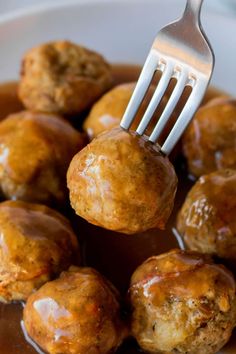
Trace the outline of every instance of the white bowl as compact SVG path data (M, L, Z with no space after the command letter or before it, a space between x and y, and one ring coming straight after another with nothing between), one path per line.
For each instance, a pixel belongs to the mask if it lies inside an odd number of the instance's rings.
M25 50L42 42L57 39L69 39L75 41L98 51L105 55L109 60L117 62L130 62L142 64L153 40L157 32L164 24L177 18L182 13L185 1L180 0L81 0L79 1L66 1L56 5L41 6L24 11L19 11L14 14L0 17L0 47L1 51L0 60L0 80L16 79L18 75L20 59ZM218 87L236 95L236 86L234 81L236 70L235 66L236 48L236 19L214 12L208 8L204 7L202 17L204 28L213 46L216 56L216 66L212 83Z
M24 52L29 48L43 42L58 39L68 39L82 44L100 52L109 60L113 62L133 63L142 64L146 56L157 31L164 25L180 16L183 10L185 0L88 0L72 1L68 0L63 3L47 6L43 5L23 11L18 11L10 15L0 16L0 81L17 78L21 59ZM236 19L213 11L208 8L204 7L202 17L204 28L216 53L216 66L212 82L216 86L236 96L236 85L234 81L236 77ZM221 354L228 352L226 348Z

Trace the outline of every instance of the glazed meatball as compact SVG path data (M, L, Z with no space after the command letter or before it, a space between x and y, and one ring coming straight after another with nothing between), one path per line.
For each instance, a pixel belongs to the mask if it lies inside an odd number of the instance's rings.
M149 258L133 274L129 291L132 308L132 317L131 322L132 332L142 349L151 353L215 354L229 339L236 320L235 282L232 274L224 266L214 264L206 257L196 253L175 250L162 255Z
M192 188L189 192L178 216L177 224L177 228L187 246L191 249L205 253L218 256L236 262L236 170L221 170L201 177Z
M70 124L58 116L23 111L12 115L0 123L0 189L3 195L8 199L19 199L32 202L41 202L47 204L57 203L62 204L67 196L66 181L66 172L69 164L75 153L83 147L84 143L84 139L81 133L77 132Z
M57 212L45 206L37 204L32 204L20 201L5 201L0 204L0 290L0 301L7 302L14 300L25 300L29 295L46 282L56 276L63 270L67 269L72 263L79 262L79 252L77 239L67 219Z
M198 110L193 120L186 131L183 138L183 151L185 156L186 156L190 173L197 177L223 168L236 168L236 100L223 98L213 100Z
M95 103L91 111L85 121L83 127L87 133L91 140L99 134L105 130L109 130L119 125L134 90L136 83L125 83L117 86L108 92ZM132 126L133 129L136 129L138 124L143 116L148 105L151 96L154 92L154 86L151 86L148 93L145 97L136 115L134 124ZM159 109L155 113L151 125L151 129L153 129L153 125L157 120L160 114L166 103L167 99L165 96L159 105Z
M25 55L22 62L20 86L19 87L19 96L27 109L34 111L65 114L76 114L90 107L92 103L98 99L110 86L112 82L112 74L109 66L102 56L83 47L67 41L57 41L40 45L28 51Z
M44 350L51 354L56 354L63 353L72 354L76 353L83 354L104 354L113 352L121 343L126 334L126 330L120 316L119 294L115 288L101 275L96 271L90 268L84 268L72 267L66 272L62 273L59 279L49 282L43 286L35 293L30 296L26 304L24 311L24 321L25 327L30 337Z
M68 169L67 178L71 204L76 213L91 223L112 230L128 234L136 233L157 227L163 229L172 210L177 184L177 178L173 167L169 160L160 153L158 147L131 132L127 132L118 127L101 134L76 155L74 157Z

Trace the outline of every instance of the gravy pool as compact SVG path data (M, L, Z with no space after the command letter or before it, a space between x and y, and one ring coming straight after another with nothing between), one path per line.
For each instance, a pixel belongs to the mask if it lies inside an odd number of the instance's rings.
M180 246L174 231L176 216L183 202L188 191L194 183L188 177L183 158L175 158L174 164L178 175L179 182L174 209L165 231L158 230L154 230L131 236L115 233L92 225L78 217L70 210L72 224L79 237L84 265L95 267L116 285L123 295L124 295L128 287L130 277L137 266L150 256L159 254ZM11 305L0 304L0 354L34 354L38 351L25 339L21 326L23 304L9 304ZM0 84L0 119L9 114L21 110L22 106L17 97L17 82ZM113 65L113 74L115 84L136 81L140 72L140 67L128 65ZM117 354L141 354L133 340L127 342L118 350ZM236 354L236 333L227 345L221 352L223 354ZM217 96L224 94L220 91L210 88L205 98L205 101Z

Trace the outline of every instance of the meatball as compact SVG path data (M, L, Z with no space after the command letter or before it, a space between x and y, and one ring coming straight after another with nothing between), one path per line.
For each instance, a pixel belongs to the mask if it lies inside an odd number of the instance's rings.
M186 244L190 249L217 256L236 262L236 170L226 170L217 171L201 177L192 188L189 192L178 216L177 223L177 229L182 236Z
M85 268L71 267L68 272L63 272L59 279L49 282L43 286L36 292L29 297L24 310L24 322L26 330L31 338L44 350L51 354L65 353L70 354L78 353L81 354L104 354L113 352L121 343L126 334L126 330L120 316L119 294L115 288L101 275L96 271L91 268Z
M74 157L68 169L67 178L71 204L76 213L91 223L108 229L128 234L136 233L158 227L163 229L172 210L177 184L177 178L173 167L169 160L161 154L157 146L152 144L134 133L125 131L120 128L115 128L101 134L76 155Z
M136 83L125 83L117 86L111 90L102 97L93 106L91 111L85 121L83 127L87 133L91 140L103 131L111 129L119 125L134 90ZM145 97L137 114L132 128L135 129L143 116L145 111L147 108L150 97L154 92L154 86L151 86L148 93ZM154 124L157 120L166 103L167 99L165 96L159 105L159 109L155 113L151 125L152 129Z
M19 96L27 109L34 111L65 114L74 114L79 113L85 109L89 108L91 104L95 101L111 86L112 80L111 70L108 64L101 55L73 43L66 41L57 41L40 45L28 51L23 58L21 72L21 78L19 88Z
M57 212L45 206L37 204L32 204L21 201L5 201L0 204L0 301L7 302L14 300L26 300L29 295L43 284L57 275L63 270L67 269L72 263L79 262L79 252L77 239L67 219Z
M224 168L231 168L236 169L236 100L223 98L213 100L198 110L193 120L190 124L183 138L183 152L187 159L189 171L196 177Z
M131 321L132 333L137 340L141 348L151 353L171 353L212 354L217 352L229 339L236 321L236 311L235 282L232 274L223 266L213 264L210 259L200 254L178 250L174 250L162 255L151 257L138 268L132 276L129 294L132 307L132 317Z
M24 111L11 115L0 123L0 190L5 197L9 199L19 199L32 202L38 202L48 204L58 203L62 204L67 196L66 181L66 173L69 163L76 152L84 146L84 138L82 134L78 132L67 122L58 116Z

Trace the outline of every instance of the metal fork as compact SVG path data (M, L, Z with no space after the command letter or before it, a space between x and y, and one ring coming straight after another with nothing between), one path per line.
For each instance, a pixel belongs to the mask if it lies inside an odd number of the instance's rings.
M154 129L148 138L151 142L156 143L181 97L186 86L190 86L192 90L181 112L168 136L161 147L161 151L167 155L169 154L179 139L195 113L201 102L211 78L214 66L214 54L201 26L200 17L201 8L203 0L187 0L186 7L182 17L178 20L166 26L160 31L155 39L144 65L135 89L120 124L121 127L127 130L129 129L142 102L144 97L147 92L154 75L157 70L161 71L161 77L150 102L136 130L139 135L143 135L172 78L177 79L176 84L162 113Z

